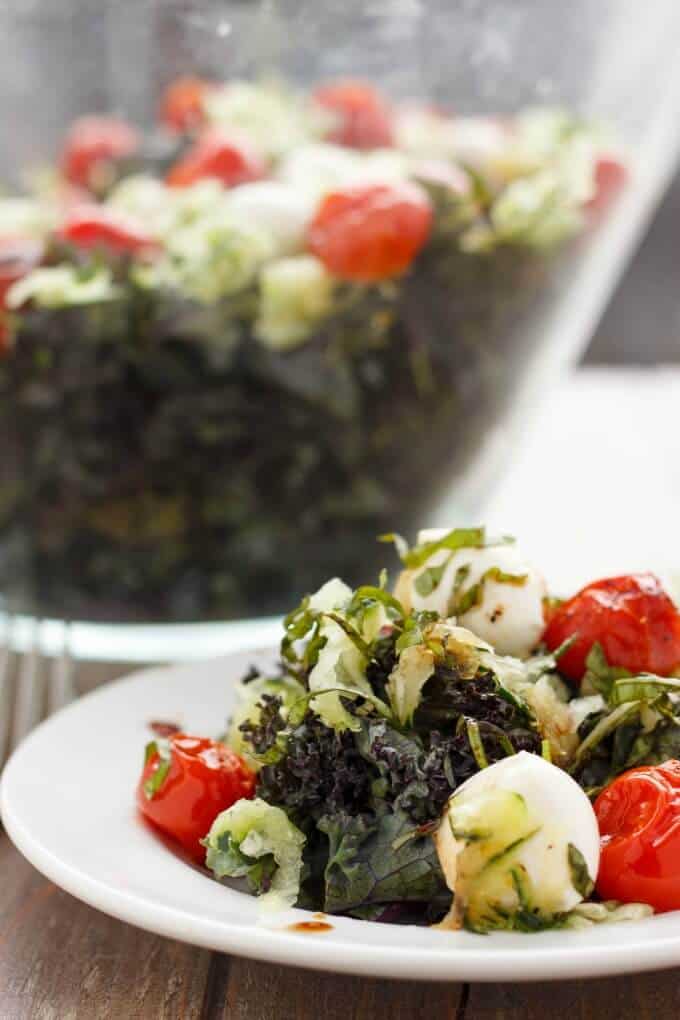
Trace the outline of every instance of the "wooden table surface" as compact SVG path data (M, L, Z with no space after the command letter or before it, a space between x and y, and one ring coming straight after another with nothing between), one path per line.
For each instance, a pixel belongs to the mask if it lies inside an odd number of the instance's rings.
M0 836L0 1020L228 1020L417 1020L428 1015L434 1020L597 1020L669 1020L680 1017L680 969L623 978L539 984L438 984L360 979L275 966L210 952L149 934L111 918L83 904L48 882L19 855L4 834ZM78 671L78 689L83 692L121 670L102 666Z

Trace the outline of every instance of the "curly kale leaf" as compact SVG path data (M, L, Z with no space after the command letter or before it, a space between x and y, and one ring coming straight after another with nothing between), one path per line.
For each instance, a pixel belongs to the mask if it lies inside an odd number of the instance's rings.
M245 741L251 745L256 757L264 756L276 746L278 735L286 728L286 722L281 712L283 701L278 695L263 693L259 701L260 711L258 720L254 722L248 718L237 728L244 736Z
M312 711L308 711L300 724L291 730L286 739L284 752L276 762L264 766L259 775L258 794L269 803L282 807L296 820L307 818L318 819L322 814L344 811L354 813L371 810L373 806L372 782L380 777L377 768L371 768L361 756L352 731L338 732L324 724ZM276 729L276 724L268 718L269 733Z
M456 733L445 735L435 730L423 737L414 733L406 734L397 730L384 721L363 720L361 730L356 736L357 745L365 760L375 766L380 774L380 780L373 783L373 793L410 817L415 824L421 825L439 818L446 803L457 787L479 771L477 756L470 742L470 726L462 726ZM533 733L514 733L514 744L505 734L483 719L476 724L488 762L492 763L522 749L540 753L540 739Z
M428 684L414 718L415 731L426 734L435 730L447 735L459 733L462 720L475 720L484 735L485 752L489 762L522 749L540 753L540 738L533 720L519 701L503 688L493 674L481 671L473 678L460 677L455 665L437 664L434 674Z
M332 913L347 912L373 904L415 901L419 902L430 901L445 893L445 884L432 838L414 828L412 820L402 812L393 810L376 817L362 815L352 816L342 813L322 817L317 826L329 838L329 856L325 871L325 894L324 909Z

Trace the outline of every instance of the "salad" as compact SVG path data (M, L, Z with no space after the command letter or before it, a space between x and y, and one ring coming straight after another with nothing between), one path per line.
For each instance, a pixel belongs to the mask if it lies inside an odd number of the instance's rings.
M542 577L509 538L493 539L481 528L421 531L414 547L393 535L404 566L391 592L384 571L376 584L352 588L334 577L286 616L277 669L243 676L225 734L218 741L170 731L148 745L136 799L142 814L220 880L241 880L267 911L299 907L373 921L424 924L483 933L499 930L531 932L635 919L680 907L680 612L655 575L644 573L597 580L565 601L550 597Z
M541 298L549 299L557 271L597 222L626 175L625 164L606 132L561 109L529 109L507 118L456 115L418 103L394 103L369 83L335 81L304 95L281 84L183 79L168 88L155 127L145 132L116 116L86 116L71 124L52 170L31 181L27 194L0 196L0 590L13 607L70 618L201 619L283 610L296 596L349 567L348 580L357 585L365 565L356 552L392 522L410 529L446 485L461 473L505 414L539 337L526 324Z

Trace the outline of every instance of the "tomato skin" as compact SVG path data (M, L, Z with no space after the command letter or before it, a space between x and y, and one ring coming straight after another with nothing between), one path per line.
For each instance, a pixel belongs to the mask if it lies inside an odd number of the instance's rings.
M180 733L170 737L170 768L158 791L149 799L143 785L161 766L161 758L156 752L145 764L137 789L137 804L143 815L160 830L181 844L197 863L204 864L205 850L200 841L208 832L217 815L240 799L252 797L255 789L255 776L242 759L223 744L210 739L190 736Z
M429 236L432 220L432 209L426 194L416 185L404 182L396 184L359 185L330 193L322 201L308 229L307 248L322 261L330 272L342 279L370 283L403 273L409 266Z
M267 165L246 141L218 132L210 132L201 136L195 143L168 172L166 182L169 186L177 188L188 187L202 180L213 178L218 180L226 187L234 187L241 184L261 179L267 175Z
M135 222L128 218L103 207L93 205L76 205L67 213L55 236L60 239L69 243L80 249L87 250L102 248L121 254L135 254L152 252L158 248L158 242Z
M177 79L168 86L161 100L159 115L161 122L170 130L179 134L191 132L202 126L205 121L203 102L207 94L216 87L208 80L193 76L185 76Z
M337 122L327 135L328 140L346 146L359 149L370 149L380 147L391 147L394 143L394 136L391 111L387 102L370 84L359 81L348 80L328 84L317 89L314 94L314 101L335 115Z
M61 156L60 164L63 175L72 183L90 190L97 190L101 183L102 177L106 177L114 163L133 154L141 145L141 138L138 132L125 121L115 117L94 115L88 115L75 120L68 131Z
M615 899L625 902L642 902L651 905L658 912L680 909L680 761L672 760L658 766L635 768L621 775L599 795L594 805L601 835L601 856L596 890L603 899Z
M568 638L577 635L572 645L558 660L559 672L578 682L585 672L585 661L593 645L599 642L609 664L627 669L632 673L649 672L664 676L670 674L680 663L680 614L656 577L650 572L604 579L588 585L552 612L542 637L549 649L554 650Z
M610 203L626 182L628 178L628 171L626 165L616 156L603 154L597 158L595 166L595 193L586 204L586 210L591 213L597 213L603 210Z
M0 355L7 351L10 345L10 330L5 318L5 298L12 285L26 275L40 263L44 252L44 247L41 241L28 237L5 237L0 239Z

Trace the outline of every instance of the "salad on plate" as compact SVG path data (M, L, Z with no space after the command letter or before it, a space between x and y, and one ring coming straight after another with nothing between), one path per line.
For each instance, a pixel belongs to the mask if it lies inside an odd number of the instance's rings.
M276 669L251 671L239 681L236 708L219 739L177 732L168 723L147 746L136 801L144 818L221 881L239 880L267 913L293 906L372 921L432 925L447 930L536 932L637 919L680 907L680 612L655 575L642 573L597 580L564 601L551 596L542 577L509 538L492 538L482 527L423 530L412 548L398 535L383 536L395 542L404 567L391 590L384 570L376 583L353 588L333 577L286 616Z

